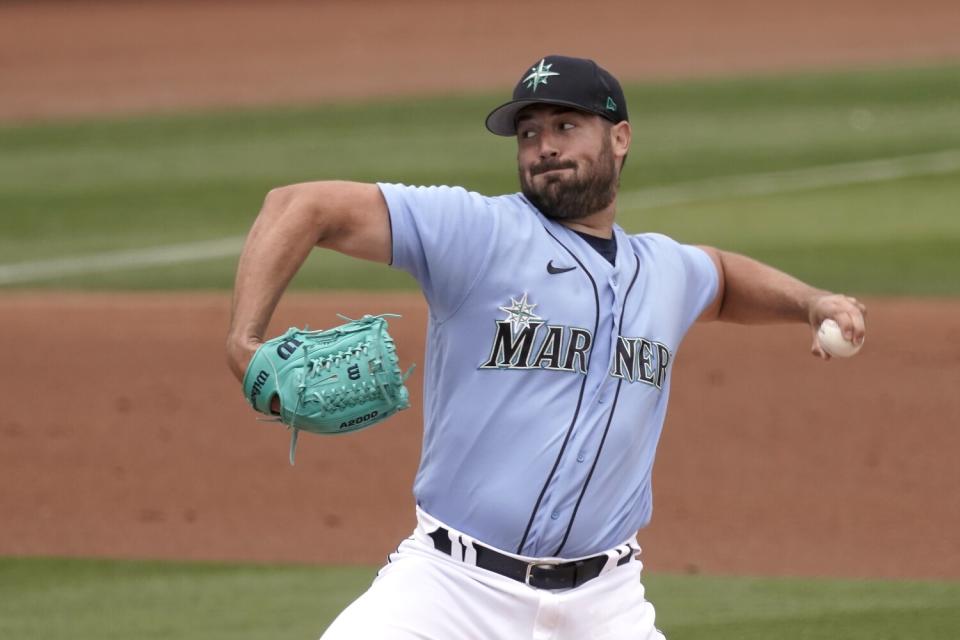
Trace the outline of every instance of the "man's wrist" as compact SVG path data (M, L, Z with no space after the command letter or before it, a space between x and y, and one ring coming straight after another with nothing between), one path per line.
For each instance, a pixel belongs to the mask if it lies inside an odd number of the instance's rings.
M824 292L817 290L812 290L805 298L803 308L803 313L805 321L812 326L815 321L815 311L818 301L823 297Z
M254 354L262 343L261 338L244 335L236 335L232 334L227 338L226 349L227 361L230 368L236 378L241 382L247 367Z
M806 322L811 326L815 328L819 325L818 308L820 301L829 296L834 295L830 292L825 290L813 289L806 297L804 305L804 314Z

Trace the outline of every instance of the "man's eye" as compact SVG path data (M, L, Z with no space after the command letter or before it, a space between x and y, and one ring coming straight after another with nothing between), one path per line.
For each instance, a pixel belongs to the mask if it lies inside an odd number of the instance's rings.
M565 130L569 130L574 128L576 126L572 123L566 122L561 124L561 129Z
M532 138L535 136L535 132L532 130L527 130L520 133L520 137L526 139Z

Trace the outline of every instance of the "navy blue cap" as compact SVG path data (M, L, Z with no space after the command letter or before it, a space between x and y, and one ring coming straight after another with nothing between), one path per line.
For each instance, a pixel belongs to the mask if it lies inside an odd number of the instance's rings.
M615 123L628 120L626 103L620 83L608 72L591 59L551 55L543 58L525 71L513 91L513 99L493 110L486 118L486 128L495 134L505 136L516 136L516 116L524 107L534 104L551 104L569 107L601 116Z

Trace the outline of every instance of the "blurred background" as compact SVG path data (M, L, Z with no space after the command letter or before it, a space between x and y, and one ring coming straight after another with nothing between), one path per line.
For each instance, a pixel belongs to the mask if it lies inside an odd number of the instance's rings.
M594 58L624 82L635 139L619 196L619 223L629 232L655 231L752 255L815 284L865 298L870 306L868 345L857 359L825 365L809 357L806 328L695 327L681 351L656 471L654 523L641 533L648 591L669 638L960 638L960 435L960 12L957 2L876 0L609 2L361 2L3 2L0 9L0 379L5 395L0 430L0 638L316 638L340 608L368 585L379 563L414 526L410 488L420 448L420 403L382 426L343 438L303 437L296 468L286 464L287 432L256 422L224 364L223 350L236 257L266 192L274 186L319 178L458 185L490 194L517 191L514 143L486 133L482 122L528 67L550 52ZM411 278L381 266L317 253L295 280L271 327L333 325L337 313L402 312L394 325L404 362L422 363L425 306ZM412 398L422 393L420 372L411 379Z

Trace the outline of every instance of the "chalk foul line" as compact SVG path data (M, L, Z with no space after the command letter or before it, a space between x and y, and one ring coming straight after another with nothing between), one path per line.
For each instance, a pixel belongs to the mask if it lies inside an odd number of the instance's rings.
M177 265L235 256L240 253L244 239L241 235L213 240L109 252L77 256L0 265L0 286L5 285L54 279L62 277L168 265Z
M718 199L755 196L849 185L889 181L918 176L952 173L960 170L960 150L947 150L941 152L821 166L785 171L714 178L624 192L618 199L618 209L623 210L639 210Z
M621 192L618 202L619 210L638 210L720 199L757 196L838 186L889 181L917 176L945 174L960 171L960 149L932 153L813 167L794 170L714 178ZM8 264L0 264L0 286L36 282L80 275L200 262L237 256L245 240L241 235L219 239Z

